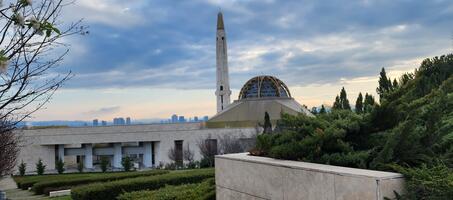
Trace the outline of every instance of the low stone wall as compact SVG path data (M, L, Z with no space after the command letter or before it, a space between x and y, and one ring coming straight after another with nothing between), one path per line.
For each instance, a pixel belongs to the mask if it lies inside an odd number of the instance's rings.
M250 156L245 153L215 156L216 195L218 200L237 199L252 199L293 200L297 199L312 200L382 200L386 197L393 198L395 191L401 194L404 190L404 182L403 175L396 173L342 167L294 161L280 160L262 157Z

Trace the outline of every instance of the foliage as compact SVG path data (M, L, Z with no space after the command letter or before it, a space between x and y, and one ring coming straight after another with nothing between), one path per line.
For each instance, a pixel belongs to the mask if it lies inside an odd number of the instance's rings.
M121 164L122 164L124 171L128 172L129 171L131 170L132 166L132 160L129 156L125 156L122 160Z
M144 190L153 190L161 188L167 185L179 185L193 183L197 183L201 182L206 179L214 176L214 169L198 169L194 170L181 171L155 176L134 178L108 182L104 183L96 183L80 186L72 189L71 195L74 200L92 200L115 199L119 195L123 193L128 192Z
M210 135L206 138L200 138L197 143L197 145L200 151L200 153L202 157L200 162L200 166L201 168L214 167L215 163L214 164L215 158L214 160L216 154L218 154L218 150L217 143L213 144L215 143L213 142L217 140L212 139Z
M263 133L267 134L265 133L271 133L272 131L272 125L270 120L270 116L269 116L268 112L265 112L264 123L263 128L263 130L264 128Z
M363 98L362 93L359 93L358 97L356 101L355 108L355 112L358 113L362 113L363 111Z
M282 119L276 125L282 129L281 134L269 135L260 135L257 140L256 148L263 152L260 154L276 158L322 163L344 166L382 170L395 170L394 165L405 166L405 174L408 180L419 179L413 186L430 187L426 192L420 192L415 188L408 187L408 195L413 199L444 199L441 197L450 195L445 188L447 184L452 184L451 180L453 164L453 54L423 60L419 68L413 73L407 73L392 82L383 68L380 74L378 92L380 96L380 104L376 104L373 96L366 93L363 105L363 113L354 113L343 107L344 101L341 94L336 97L332 112L314 117L282 115ZM436 166L424 166L428 163L444 162L444 179L431 180L435 175L419 175L415 173L430 173L428 169L432 169L434 173L438 173Z
M323 105L321 105L321 110L320 108L319 114L325 114L326 112L325 106Z
M22 161L18 168L19 168L18 171L19 169L19 174L20 176L24 176L26 171L26 163L25 163Z
M60 159L59 158L55 164L55 168L57 169L58 174L62 174L65 170L64 165L65 165L63 161Z
M106 172L108 168L108 167L110 164L108 157L102 156L104 157L101 157L100 167L102 172Z
M332 109L338 109L351 110L350 103L349 105L349 100L347 99L347 95L346 91L343 86L340 92L340 93L339 97L338 94L335 99L335 101L333 105Z
M46 164L45 166L40 158L36 164L36 171L38 175L43 175L46 167Z
M121 200L190 200L215 200L215 182L214 178L210 178L198 184L188 184L184 185L174 186L169 185L164 187L157 190L148 191L139 191L123 194L116 199Z
M49 179L39 182L34 184L32 188L35 194L47 194L51 191L69 189L75 186L81 185L98 182L103 182L114 181L123 179L141 177L146 176L150 176L161 175L169 172L165 170L151 170L151 171L120 173L97 173L97 175L84 177L63 178Z

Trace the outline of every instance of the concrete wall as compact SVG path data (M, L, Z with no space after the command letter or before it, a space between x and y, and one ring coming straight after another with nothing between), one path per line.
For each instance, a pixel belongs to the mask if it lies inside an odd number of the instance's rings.
M218 200L234 199L258 199L293 200L297 199L312 200L382 200L386 197L394 197L393 190L402 193L404 188L404 180L402 174L394 173L350 168L293 161L278 160L269 158L262 157L248 156L246 153L216 156L216 186L217 190L216 194Z
M20 151L17 165L22 161L27 163L27 171L31 172L35 170L35 164L40 158L47 165L46 169L51 170L55 169L55 156L56 158L55 145L64 144L65 148L79 148L84 144L126 143L129 142L154 142L155 146L156 166L161 162L164 164L171 162L168 156L168 152L174 145L174 140L183 140L184 149L188 146L193 150L195 160L200 160L201 156L197 144L199 140L208 138L219 139L225 135L230 135L239 138L248 138L256 133L255 128L205 128L202 123L183 123L179 124L134 125L122 126L79 127L71 128L57 128L29 130L20 130L15 133L20 134L23 141L23 146ZM69 158L65 155L65 162L68 161L67 164L74 165L75 157ZM77 151L77 149L73 149L71 151ZM97 153L96 148L93 153Z

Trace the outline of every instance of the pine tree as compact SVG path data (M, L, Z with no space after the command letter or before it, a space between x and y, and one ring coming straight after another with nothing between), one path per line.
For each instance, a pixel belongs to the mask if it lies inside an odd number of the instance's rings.
M335 99L335 101L332 107L332 109L341 109L342 107L340 101L340 97L337 95Z
M38 162L36 164L36 170L38 175L43 175L46 167L46 164L45 166L40 158L39 158Z
M270 116L269 116L268 112L265 112L264 125L263 130L264 128L263 133L271 133L272 131L272 125L270 120Z
M64 165L66 164L61 160L63 159L58 159L55 165L55 167L57 170L58 174L62 174L65 170Z
M391 90L392 86L392 82L391 82L390 78L387 77L386 73L384 68L383 67L380 73L379 83L379 87L376 90L380 97L380 100L382 100L384 96L384 94Z
M351 110L350 103L349 105L349 100L347 98L347 94L344 88L345 87L343 87L340 93L340 100L341 108L347 110Z
M363 111L363 112L367 113L371 112L371 111L373 108L375 104L375 101L373 96L368 94L369 93L366 93L364 102Z
M326 113L326 109L325 109L324 105L321 105L321 110L320 108L319 114L325 114Z
M360 92L356 101L355 108L356 113L363 113L363 97L361 93L362 92Z
M394 90L398 88L398 83L396 79L396 77L393 81L392 85L392 89Z
M318 110L317 107L312 107L311 112L312 114L317 115L318 114Z

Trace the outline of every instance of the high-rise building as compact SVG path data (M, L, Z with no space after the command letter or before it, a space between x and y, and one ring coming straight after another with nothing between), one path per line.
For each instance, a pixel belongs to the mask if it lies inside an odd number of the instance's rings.
M107 126L107 121L102 120L101 123L102 126Z
M131 125L131 119L132 118L128 117L126 119L126 125Z
M203 121L208 121L208 116L204 116L203 119Z
M229 83L228 62L226 35L224 25L223 16L221 12L218 13L217 22L216 45L216 73L217 87L215 92L217 100L217 113L218 113L225 109L230 103L230 98L231 92Z
M94 119L93 122L93 126L98 126L98 121L99 123L98 119Z
M174 113L171 117L171 122L173 123L177 123L178 121L178 116L175 114Z
M182 123L186 121L184 116L179 116L179 118L178 122Z
M116 118L113 119L113 124L116 125L125 125L125 122L124 118L120 117Z
M198 116L194 116L194 121L197 122L198 122Z

